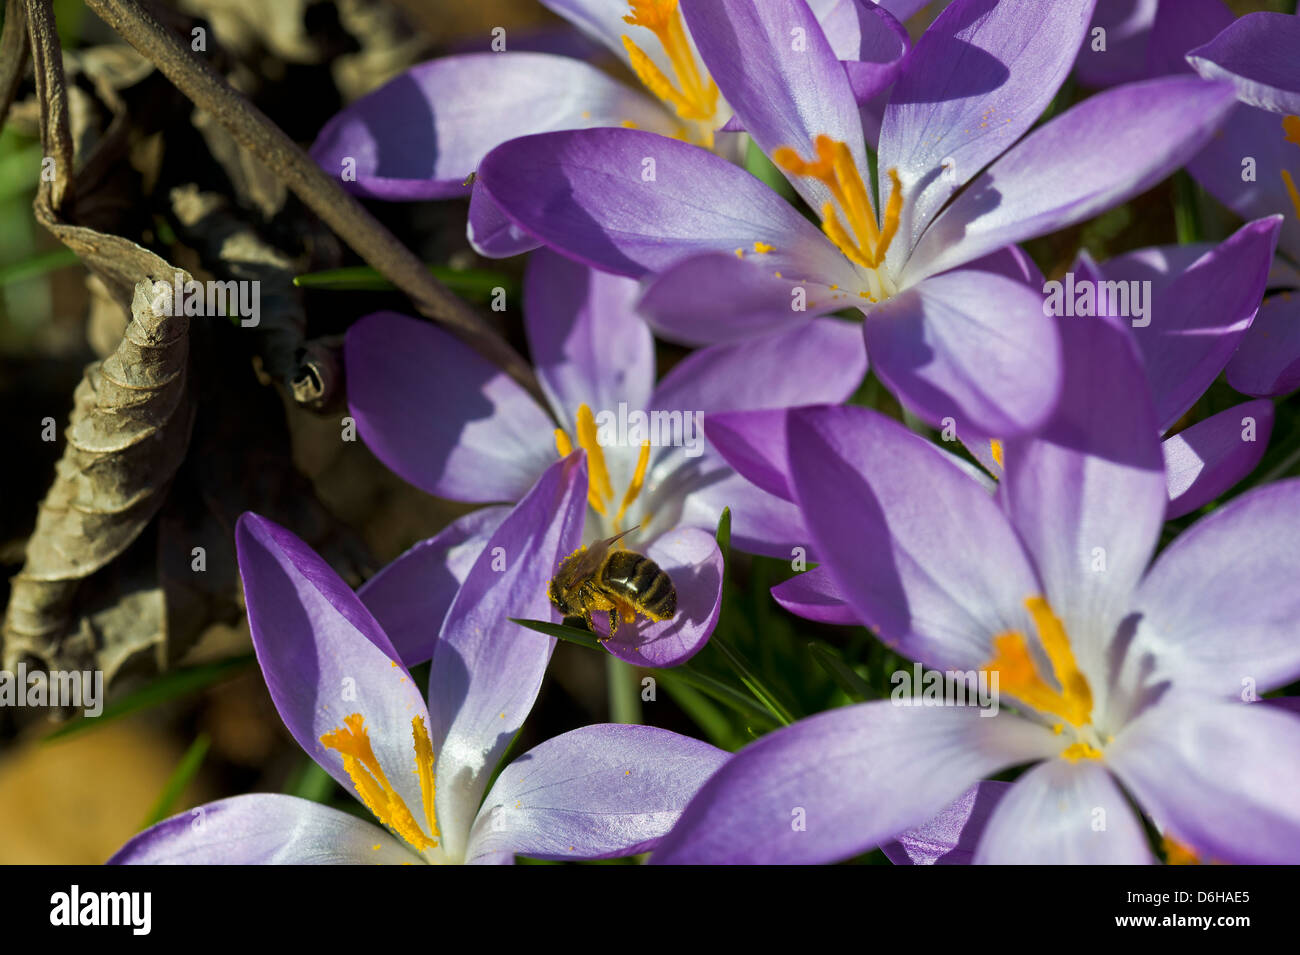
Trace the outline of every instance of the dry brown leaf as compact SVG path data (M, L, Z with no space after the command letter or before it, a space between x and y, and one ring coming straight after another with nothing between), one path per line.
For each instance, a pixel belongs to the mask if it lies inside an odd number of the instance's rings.
M163 503L166 488L184 456L194 415L187 391L188 318L154 311L152 282L140 281L135 287L131 321L114 355L89 366L75 394L64 453L57 465L55 480L40 507L22 571L14 578L4 626L4 658L8 667L27 656L39 659L60 670L63 646L75 628L71 609L80 582L119 556L138 536ZM111 649L95 646L97 656Z

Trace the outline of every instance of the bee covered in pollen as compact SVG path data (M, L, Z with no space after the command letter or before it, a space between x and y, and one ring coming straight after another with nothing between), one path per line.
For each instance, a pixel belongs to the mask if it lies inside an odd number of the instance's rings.
M548 587L548 598L565 616L581 617L594 633L593 614L598 611L608 613L609 637L615 635L620 618L625 624L634 622L638 613L655 622L670 620L677 612L677 593L669 576L650 558L622 547L619 542L637 527L616 536L597 541L576 551L563 560Z

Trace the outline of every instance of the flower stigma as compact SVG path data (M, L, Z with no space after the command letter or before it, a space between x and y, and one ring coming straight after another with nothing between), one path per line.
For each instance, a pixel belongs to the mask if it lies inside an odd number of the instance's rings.
M625 23L649 29L659 41L672 67L677 83L673 83L644 51L626 33L621 37L634 71L643 84L664 103L674 108L679 118L693 125L694 133L685 138L702 147L712 149L714 144L714 121L720 92L711 77L700 68L690 45L678 7L678 0L629 0L631 14L623 17Z
M612 534L622 533L628 508L637 500L644 485L650 457L650 443L647 439L641 443L637 464L632 478L622 496L621 502L613 518L612 524L608 524L611 507L615 495L603 449L599 441L597 425L590 407L584 403L578 407L575 425L578 446L586 450L589 470L588 493L588 504L612 530ZM573 451L573 443L565 429L556 429L554 433L557 451L561 457L565 457Z
M423 716L413 717L412 726L416 769L422 796L424 817L432 837L426 835L402 797L390 783L373 751L361 714L354 713L344 718L344 727L337 727L319 738L322 745L339 753L360 799L377 819L421 853L438 846L439 833L435 813L434 754Z
M833 200L823 204L821 211L823 232L850 261L866 270L869 288L865 296L874 301L882 301L897 292L897 287L882 266L891 243L899 228L903 199L901 182L895 168L886 171L892 187L885 211L883 225L878 227L869 194L851 153L846 144L819 133L815 141L816 157L806 161L792 147L782 146L773 151L771 158L778 167L793 175L817 179L829 189ZM841 212L848 223L847 231L839 216Z
M1077 664L1064 627L1043 596L1031 596L1024 601L1060 689L1056 688L1044 677L1030 651L1024 635L1016 631L1007 631L993 637L994 657L981 669L997 673L1000 687L1040 712L1061 719L1052 728L1060 734L1068 723L1076 740L1063 749L1060 755L1071 762L1084 758L1101 759L1101 740L1091 725L1093 701L1090 685Z

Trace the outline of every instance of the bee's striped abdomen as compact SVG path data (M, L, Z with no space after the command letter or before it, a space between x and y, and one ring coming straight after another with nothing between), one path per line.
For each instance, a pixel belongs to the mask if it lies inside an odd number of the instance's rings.
M621 550L610 553L602 569L600 579L603 586L639 611L656 620L664 620L676 615L676 592L671 580L652 559L631 551Z

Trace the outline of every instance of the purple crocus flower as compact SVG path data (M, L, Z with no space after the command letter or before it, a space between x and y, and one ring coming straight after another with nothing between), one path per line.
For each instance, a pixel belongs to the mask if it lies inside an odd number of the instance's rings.
M508 764L484 799L489 777L533 705L555 641L508 623L508 616L548 617L544 587L550 568L580 535L586 473L580 454L553 465L498 527L441 622L426 622L436 636L427 704L379 622L331 568L292 533L252 513L239 519L236 537L253 643L273 700L292 736L315 761L365 805L381 825L314 802L279 794L251 794L225 799L164 821L130 840L111 863L510 863L516 853L551 859L604 858L647 851L668 828L690 796L727 756L709 744L645 726L597 725L580 728L542 743Z
M1269 13L1251 14L1238 20L1220 0L1184 0L1161 4L1149 38L1148 71L1155 76L1193 72L1232 83L1241 101L1227 116L1219 133L1187 165L1187 170L1212 196L1246 220L1279 213L1284 216L1269 287L1276 291L1265 300L1252 327L1226 370L1227 383L1242 393L1255 396L1278 396L1300 388L1300 233L1300 119L1295 114L1295 91L1300 85L1300 21L1296 17Z
M869 702L822 713L769 734L739 752L703 786L651 860L659 862L826 862L851 856L929 823L978 781L1013 766L1031 764L994 807L973 850L975 862L1150 862L1147 838L1120 785L1169 837L1207 859L1243 863L1300 860L1300 719L1283 708L1247 702L1300 676L1300 591L1291 584L1300 570L1300 481L1281 481L1246 493L1194 524L1152 562L1168 502L1156 412L1131 330L1104 318L1061 324L1069 362L1062 401L1040 434L1005 442L1006 473L994 497L921 437L871 410L852 407L787 411L788 477L824 563L855 612L900 654L947 674L998 674L1000 708Z
M343 110L325 125L312 148L312 156L324 169L343 176L343 186L362 196L391 200L441 199L471 196L469 241L486 255L514 255L536 246L536 241L510 226L483 191L467 182L483 157L496 146L515 137L547 131L599 127L631 127L686 140L738 161L744 154L744 140L719 130L739 131L731 109L702 64L675 0L540 0L547 7L602 44L641 81L641 89L626 85L584 60L548 53L507 50L447 56L417 65ZM820 0L818 5L856 89L865 102L887 85L908 47L907 34L897 22L925 4L916 0L887 0L879 5L841 0Z
M1217 246L1201 243L1140 249L1097 265L1084 252L1069 271L1070 286L1097 299L1096 306L1132 326L1155 403L1165 462L1170 502L1166 519L1187 515L1222 494L1253 470L1267 447L1274 416L1270 400L1245 401L1172 434L1168 434L1223 371L1252 326L1265 291L1282 218L1275 215L1247 224ZM1000 442L972 444L970 450L994 477L1002 477ZM1132 304L1144 299L1142 316L1132 314ZM1128 303L1128 314L1120 315L1114 308L1118 302ZM1061 321L1088 321L1087 316L1066 316Z
M524 286L525 329L549 407L541 407L523 388L468 347L431 324L391 313L372 314L349 329L345 347L350 409L364 441L396 474L433 495L481 503L516 500L553 461L579 446L586 452L591 472L583 544L637 529L624 543L658 563L678 589L678 614L670 621L621 625L605 647L628 663L655 667L679 664L702 647L718 622L723 563L713 533L723 507L732 508L735 546L754 552L785 555L808 538L795 505L757 489L741 478L706 444L702 423L711 413L846 400L866 372L854 327L831 318L761 340L701 350L683 360L656 385L652 334L632 308L638 290L634 281L589 270L544 249L530 258ZM408 664L427 658L427 620L436 619L505 509L497 506L464 517L371 582L363 594Z
M1027 433L1049 414L1059 391L1060 346L1037 291L1027 287L1009 244L1086 219L1158 182L1205 142L1233 101L1230 86L1177 77L1119 87L1088 99L1018 142L1042 112L1068 72L1092 10L1092 0L1034 4L957 0L939 16L903 62L885 112L879 154L881 216L872 205L863 133L850 84L804 0L683 0L682 8L704 61L745 127L824 222L820 230L758 180L696 147L630 130L601 129L549 133L516 139L493 150L480 165L478 181L515 225L574 259L617 274L654 277L641 304L650 322L665 336L693 343L737 340L854 306L865 312L864 337L878 375L912 411L934 426L951 417L962 435L988 437Z
M1097 0L1092 19L1075 64L1075 75L1083 85L1095 89L1101 89L1147 78L1146 62L1148 42L1160 0Z
M1247 224L1218 246L1202 244L1148 248L1126 254L1098 265L1085 255L1076 262L1059 290L1074 306L1086 290L1089 310L1098 306L1114 316L1116 302L1142 303L1142 315L1124 315L1119 319L1132 326L1155 405L1169 496L1167 520L1191 513L1231 488L1255 468L1267 447L1275 417L1272 401L1261 399L1244 402L1169 434L1227 365L1251 327L1265 289L1280 224L1278 215ZM747 479L784 500L795 500L786 466L784 416L778 411L715 414L706 424L707 433L720 454ZM828 569L822 565L795 576L771 589L775 600L792 613L821 622L856 624L853 611L837 593ZM1003 473L1002 441L967 441L967 447L989 474L975 474L991 493ZM1082 314L1065 314L1058 322L1086 324L1095 320ZM1087 360L1087 353L1065 350L1065 365ZM1047 290L1040 274L1030 283Z

